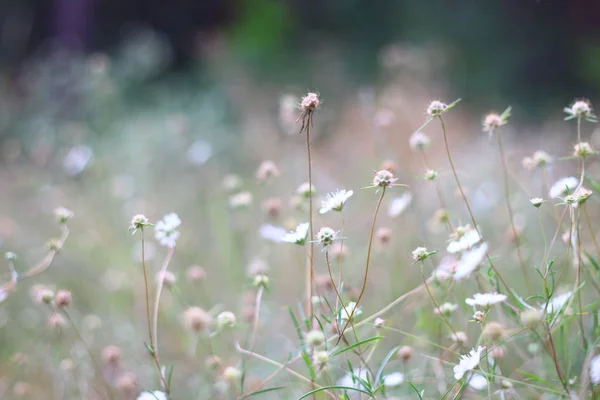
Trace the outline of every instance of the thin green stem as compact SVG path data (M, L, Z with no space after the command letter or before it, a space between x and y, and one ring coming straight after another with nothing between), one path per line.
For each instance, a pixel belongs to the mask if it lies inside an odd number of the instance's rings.
M309 216L310 238L310 244L306 275L306 306L311 321L313 317L313 306L312 302L314 273L313 269L314 261L314 238L313 215L313 198L312 191L313 193L312 176L312 164L310 140L310 131L312 124L312 111L308 111L305 129L306 133L306 140L308 164L309 196Z

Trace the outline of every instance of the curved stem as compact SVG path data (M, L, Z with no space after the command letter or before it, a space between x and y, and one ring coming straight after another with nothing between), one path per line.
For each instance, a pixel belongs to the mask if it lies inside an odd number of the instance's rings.
M338 340L336 346L339 342L359 305L365 291L367 282L370 263L371 253L377 217L386 191L385 185L382 189L382 192L377 204L374 215L370 233L366 263L362 286L361 290L351 314L350 315L348 320L342 330L340 331Z
M510 189L506 161L506 157L504 152L502 139L500 130L496 130L496 134L498 141L499 149L502 162L504 183L505 198L512 231L517 251L519 261L526 286L529 292L531 293L531 287L520 245L520 238L514 223L514 216L510 201Z
M448 160L454 177L462 198L466 206L472 222L474 228L478 233L480 237L482 237L481 232L478 226L471 208L463 189L457 174L452 158L449 146L445 124L443 119L441 115L438 117L440 121L443 133L445 148ZM506 290L510 292L510 288L505 281L495 266L493 262L488 253L486 257L492 269L500 281L504 286Z

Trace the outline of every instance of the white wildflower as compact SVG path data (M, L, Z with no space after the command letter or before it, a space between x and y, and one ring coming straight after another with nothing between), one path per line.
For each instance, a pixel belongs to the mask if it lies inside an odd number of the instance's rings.
M410 192L406 192L401 196L393 199L390 204L388 211L388 215L391 219L397 217L403 213L412 201L412 195Z
M473 229L470 225L458 226L456 230L451 236L450 242L447 247L447 251L450 253L456 253L461 251L468 250L476 244L480 242L481 237L476 229Z
M91 161L93 157L93 152L91 148L87 146L83 145L75 145L69 152L66 156L63 162L63 167L65 171L68 175L74 176L80 174L87 166Z
M155 226L155 239L162 245L171 248L175 248L176 242L180 235L180 233L177 228L181 225L181 221L177 214L171 213L164 216L163 219L158 221Z
M320 104L320 100L317 93L312 92L308 92L302 99L300 104L300 108L304 111L312 111L318 108Z
M430 117L434 117L439 115L443 113L447 108L447 104L441 102L436 100L431 102L427 109L427 115Z
M412 251L412 257L414 261L422 261L426 259L430 254L427 249L428 248L422 247L417 247L416 249Z
M264 239L277 243L282 242L284 238L288 234L284 228L275 226L270 224L262 224L259 228L259 235Z
M488 307L495 304L505 301L508 297L506 295L497 293L477 293L473 295L473 298L467 298L465 301L466 304L472 306L477 306Z
M341 307L340 312L340 318L343 320L349 320L351 315L353 319L354 318L359 315L362 314L362 310L359 306L358 308L356 302L348 302L346 305Z
M569 115L566 119L570 119L578 117L583 118L590 119L594 120L596 118L592 112L591 106L589 102L585 100L578 100L573 103L571 107L565 107L563 111Z
M483 375L476 373L469 378L468 385L473 389L479 391L484 390L487 386L488 383L486 378Z
M357 377L365 381L366 381L368 377L368 373L366 369L353 369L354 374L349 373L347 374L337 382L339 386L349 387L359 389L364 388L364 386Z
M530 199L530 202L534 207L539 208L544 202L545 201L541 198L534 198Z
M402 384L404 382L405 378L403 373L399 372L394 372L383 377L383 382L384 386L389 388L398 386Z
M538 150L533 153L532 160L533 166L540 168L542 168L546 166L552 162L553 160L551 156L546 152L542 150Z
M600 384L600 355L595 355L590 362L590 380L593 385L596 385Z
M306 241L309 228L309 223L305 222L298 225L295 231L285 234L282 239L283 242L293 243L295 244L304 245Z
M320 214L324 214L330 211L336 211L341 212L346 202L353 194L352 190L347 191L345 190L338 190L338 191L327 194L326 199L321 202Z
M477 248L464 252L461 257L456 266L455 272L453 278L455 280L460 280L469 276L472 272L476 270L479 265L485 260L488 249L488 245L486 241L482 245Z
M243 191L232 195L229 199L229 205L234 209L238 209L247 207L251 205L253 198L252 194L247 191Z
M557 296L550 299L546 308L548 313L558 313L567 303L573 294L573 293L574 292L570 291L563 294Z
M315 186L310 184L306 182L298 186L297 190L296 188L296 193L301 196L305 198L309 198L310 196L315 194L316 192Z
M549 198L557 198L566 196L568 193L572 193L579 184L579 180L574 177L567 177L559 180L553 184L549 192Z
M137 400L167 400L167 396L164 392L160 391L149 392L145 391L140 394L137 398Z
M439 308L435 308L434 311L437 314L441 314L449 316L453 312L458 308L458 305L446 302L440 305Z
M481 354L485 349L485 347L479 346L477 350L473 349L466 355L462 355L459 361L459 364L453 368L455 380L456 378L458 380L463 378L466 373L476 368L479 364L482 354Z
M377 172L376 172L375 176L373 180L373 186L386 187L392 186L392 184L398 179L394 177L393 173L387 170L381 170Z
M54 209L54 214L56 219L60 224L64 224L68 220L72 218L74 214L72 211L66 208L62 207L59 207Z

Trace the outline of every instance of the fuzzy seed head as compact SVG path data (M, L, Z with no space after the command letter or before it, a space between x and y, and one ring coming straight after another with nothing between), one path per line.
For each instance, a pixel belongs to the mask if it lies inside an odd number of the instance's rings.
M62 308L66 307L70 305L72 301L72 295L70 291L66 290L59 290L56 294L54 298L55 303L57 308Z
M315 195L316 194L316 190L314 186L307 182L305 182L298 186L297 190L296 188L296 193L304 198L308 199L311 195Z
M329 353L326 351L318 351L314 353L313 358L313 363L318 369L322 369L326 366L330 359Z
M271 218L275 218L279 217L280 213L281 213L282 203L280 198L272 197L274 198L269 198L264 201L262 205L262 207L266 215Z
M66 325L66 321L64 317L60 314L58 312L54 312L49 316L48 321L48 326L53 329L57 329L65 326Z
M571 107L565 107L564 111L574 117L586 118L593 117L592 110L591 106L589 102L585 100L579 100L575 101Z
M461 331L457 331L456 333L452 333L450 336L451 340L461 345L463 345L467 343L468 342L468 338L465 332Z
M237 383L241 377L241 372L238 368L231 366L227 366L223 371L223 379L231 384Z
M534 166L539 168L543 168L550 164L553 161L551 156L546 152L542 150L537 150L539 151L534 152L532 158Z
M485 318L485 314L481 311L476 311L473 316L473 319L478 323L482 323Z
M483 122L483 128L484 132L492 132L498 128L499 127L506 124L506 123L505 119L504 121L501 116L495 113L491 113L487 115L486 115Z
M217 323L219 328L221 329L234 327L236 323L236 317L234 313L227 311L225 311L218 314L217 319Z
M520 315L520 319L522 323L526 326L530 328L534 328L542 322L543 316L543 311L536 309L525 309Z
M203 267L196 265L195 265L188 267L188 268L186 272L186 276L189 281L195 283L203 281L206 279L206 272Z
M392 236L392 231L390 228L384 227L379 227L375 233L376 240L377 240L379 244L383 246L387 245L390 241Z
M310 112L315 110L319 107L320 103L320 100L317 94L313 92L308 92L302 99L300 105L301 110L304 112Z
M129 399L137 393L137 381L136 376L132 373L128 372L123 375L118 379L117 384L118 391L123 394L123 398Z
M119 347L112 345L108 345L110 346L105 347L102 352L102 357L104 361L108 364L113 365L118 365L121 359L121 350Z
M155 278L157 285L158 285L162 282L162 283L165 287L170 288L174 286L177 280L176 276L173 272L166 270L168 271L158 272Z
M494 341L502 339L506 336L507 332L505 327L501 323L492 321L487 324L484 328L483 334L491 341Z
M374 324L373 326L377 329L379 329L385 325L385 320L381 318L377 318L374 320Z
M4 254L4 257L7 261L12 262L16 261L17 257L16 253L12 252L9 251Z
M397 354L398 358L400 358L403 362L407 362L411 359L413 355L413 351L412 347L408 346L403 346L398 350Z
M373 180L373 186L384 187L388 187L392 185L397 179L395 178L394 177L393 173L387 170L381 170L377 172L376 172L375 176Z
M184 325L188 331L198 333L206 329L211 321L211 316L206 311L199 307L190 307L184 311L183 317L184 321Z
M440 101L435 100L431 102L427 109L427 114L429 117L433 117L441 115L447 108L447 104L443 103Z
M425 134L423 132L417 131L410 136L409 143L410 148L414 151L424 151L429 147L431 143L431 139Z
M280 175L280 170L274 162L269 160L264 160L256 171L256 177L258 181L262 183L264 182L268 182Z
M306 335L305 340L307 345L312 348L318 347L324 344L325 342L325 337L322 331L318 330L310 330Z

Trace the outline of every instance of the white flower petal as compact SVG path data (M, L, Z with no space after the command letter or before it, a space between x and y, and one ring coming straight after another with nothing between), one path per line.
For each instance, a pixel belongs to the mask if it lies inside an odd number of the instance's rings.
M388 375L387 375L383 378L383 382L386 387L395 387L401 385L404 381L404 374L403 374L399 372L395 372Z
M482 245L475 249L468 251L464 252L461 257L456 268L456 271L453 277L454 280L459 280L468 277L479 265L484 260L487 253L488 247L487 241L482 244Z
M403 213L410 204L412 200L412 195L410 192L406 192L401 196L392 200L389 207L388 212L388 216L392 218L397 217Z

